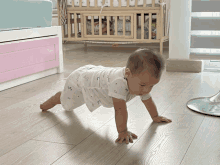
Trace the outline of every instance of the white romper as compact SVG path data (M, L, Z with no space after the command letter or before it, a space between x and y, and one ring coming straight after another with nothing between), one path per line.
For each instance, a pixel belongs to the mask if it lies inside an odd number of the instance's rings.
M102 105L103 106L109 108L114 107L112 97L125 100L127 102L134 98L134 97L138 95L133 95L129 93L127 82L125 78L125 67L106 67L99 65L100 66L88 65L81 67L71 73L68 77L60 98L61 104L65 110L70 111L84 104L85 103L89 110L92 112ZM147 100L152 96L149 94L145 94L147 95L140 96L142 100Z

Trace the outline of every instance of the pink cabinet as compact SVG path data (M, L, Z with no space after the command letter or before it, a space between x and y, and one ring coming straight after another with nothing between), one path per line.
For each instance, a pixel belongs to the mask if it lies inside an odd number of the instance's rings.
M38 40L21 40L20 42L16 43L10 41L0 45L0 83L8 81L19 78L49 69L57 67L59 67L59 37L55 37L53 38L46 38Z

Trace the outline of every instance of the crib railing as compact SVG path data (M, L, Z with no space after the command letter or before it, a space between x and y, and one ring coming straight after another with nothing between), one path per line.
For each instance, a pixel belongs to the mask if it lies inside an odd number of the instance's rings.
M152 33L152 14L156 14L157 16L157 21L156 26L157 32L156 39L150 42L156 42L163 37L162 32L160 34L160 28L162 31L162 26L160 20L160 13L155 11L149 11L147 12L126 13L118 12L119 13L114 12L114 14L106 13L101 14L97 13L90 14L86 13L74 13L68 14L67 27L68 31L68 36L63 36L63 39L67 37L70 41L71 39L78 40L88 39L93 40L103 40L104 37L106 39L104 40L112 41L116 39L117 37L117 41L125 41L129 38L129 41L135 41L152 40L151 31ZM149 15L149 28L148 32L149 36L147 39L145 36L145 27L144 22L146 13L147 14ZM102 17L106 17L107 19L107 35L103 35L102 30ZM141 14L141 38L137 38L137 34L138 24L137 14ZM123 31L122 29L123 35L118 35L118 17L121 17L123 20ZM130 17L130 34L129 36L125 35L126 31L126 25L125 27L126 17ZM99 31L99 35L95 35L94 32L95 27L94 22L94 16L98 17ZM114 35L110 34L110 30L113 30L113 29L110 29L110 18L111 18L114 17L115 24L114 24L114 31L115 31ZM91 17L91 34L87 34L88 27L87 26L88 17ZM79 27L81 30L81 35L80 37L76 34L79 34ZM74 18L72 20L71 18L74 14ZM73 27L73 23L74 25L74 30ZM78 25L80 24L81 26Z
M74 6L74 0L72 0L72 8L80 8L78 9L87 8L100 8L100 6L98 6L97 1L98 0L94 0L94 7L92 6L90 6L90 2L91 1L87 0L87 6L85 7L82 6L82 0L79 0L79 6ZM106 7L113 8L118 8L120 10L122 8L121 4L121 0L118 0L118 4L119 3L117 7L114 7L113 4L113 0L110 0L110 6L106 6ZM140 6L138 4L138 0L135 0L135 8L133 7L134 9L136 8L140 9ZM125 7L129 8L127 7L131 7L133 6L130 6L130 2L131 1L127 0L127 6ZM146 4L146 0L143 0L143 6L141 7L147 7ZM155 7L155 0L152 0L152 6L150 7ZM102 0L102 5L104 5L106 0Z
M148 5L146 4L146 0L143 0L143 5L138 5L138 0L133 0L135 1L135 5L134 6L130 6L130 2L131 1L127 0L127 5L126 7L121 5L121 0L118 0L118 6L114 6L113 4L113 0L109 0L110 2L110 6L105 6L103 10L128 10L128 7L130 11L130 8L135 9L143 9L147 7L149 7L157 9L159 7L155 7L155 0L152 0L152 5ZM82 6L82 0L79 0L79 6L77 5L76 7L74 4L74 0L72 0L72 7L68 7L71 9L78 10L85 10L89 8L89 10L96 10L96 9L100 10L102 6L98 6L98 5L97 1L99 0L94 0L94 6L90 6L90 2L91 1L87 0L87 4L86 6ZM102 0L102 5L104 5L106 0ZM164 0L159 0L162 1Z
M128 3L126 7L121 7L121 0L119 0L119 7L113 7L113 0L110 0L110 7L105 7L100 13L101 7L97 7L97 0L95 2L95 6L93 7L87 5L87 7L82 7L82 0L78 0L80 1L79 7L74 6L74 0L71 7L67 7L67 24L62 25L63 36L63 40L70 41L87 41L91 40L100 41L104 40L105 41L120 41L127 42L150 43L160 43L161 53L162 51L163 44L168 38L168 36L165 36L164 21L163 5L158 6L160 7L155 7L155 0L152 0L152 7L146 7L146 1L144 1L143 7L138 7L138 0L135 0L135 7L129 6L129 0L127 1ZM157 15L156 23L156 27L157 31L156 35L156 39L152 39L152 15ZM123 22L122 35L118 35L118 30L117 25L118 17L123 17ZM144 26L145 22L145 15L149 15L149 22L148 37L146 38ZM130 35L127 36L125 27L126 17L130 17L130 22L131 26L130 31ZM97 21L99 25L99 34L97 35L94 34L94 16L99 16ZM106 35L103 34L102 23L102 17L107 18L107 26ZM113 17L115 17L115 27L114 25L115 32L113 35L109 25L110 19L112 20ZM88 17L91 17L91 34L87 34L87 25ZM141 18L141 30L139 31L137 30L139 23L138 19L139 15ZM141 38L137 38L137 33L140 34ZM160 0L160 4L164 2L164 0ZM89 4L89 0L87 0L87 4ZM101 2L104 4L105 0ZM59 20L59 25L61 25L60 22ZM127 10L120 10L125 9Z

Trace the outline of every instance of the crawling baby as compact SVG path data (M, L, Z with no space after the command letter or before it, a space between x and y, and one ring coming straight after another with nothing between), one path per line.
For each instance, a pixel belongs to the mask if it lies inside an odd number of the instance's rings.
M44 112L58 104L61 104L64 109L68 111L71 111L80 106L85 104L91 112L95 111L98 107L103 106L109 108L114 107L116 125L118 133L118 137L115 142L121 143L126 140L127 145L129 142L133 143L133 138L137 138L137 135L129 131L127 127L127 120L128 116L126 103L135 97L139 95L149 114L154 122L172 122L171 120L159 115L158 114L156 106L150 94L150 93L153 88L160 80L163 71L165 67L165 61L162 56L149 49L141 48L135 51L129 56L126 67L110 67L87 65L79 68L72 72L68 77L63 90L57 93L39 106Z

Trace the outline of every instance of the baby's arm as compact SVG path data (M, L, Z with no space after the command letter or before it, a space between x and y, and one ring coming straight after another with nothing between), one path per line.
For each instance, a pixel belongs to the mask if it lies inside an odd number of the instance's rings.
M112 97L115 111L115 119L118 133L120 133L126 131L127 131L127 121L128 115L127 111L126 102L123 100L115 98L113 98Z
M159 116L158 115L157 109L155 104L151 97L150 98L146 100L142 100L142 101L147 109L152 119L155 117Z
M118 134L119 134L118 137L115 142L117 142L122 143L124 139L128 145L129 142L133 143L133 141L132 137L134 138L138 138L136 137L138 136L128 131L127 126L127 121L128 115L127 111L126 102L123 100L115 98L113 98L112 97L115 110L115 118Z

